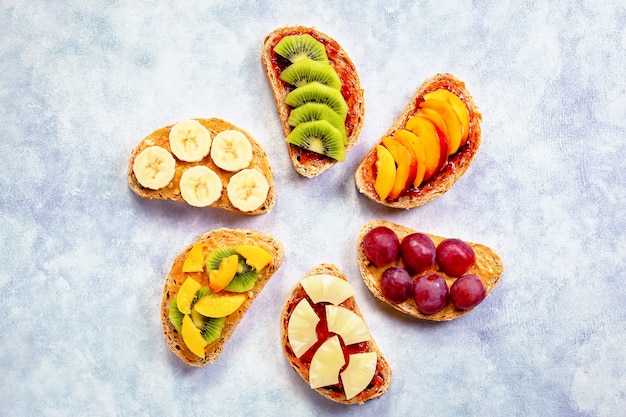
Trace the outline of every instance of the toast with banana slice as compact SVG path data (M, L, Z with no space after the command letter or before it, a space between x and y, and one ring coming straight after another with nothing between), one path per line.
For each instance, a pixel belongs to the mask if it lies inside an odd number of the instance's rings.
M165 340L171 351L188 365L199 367L204 366L218 359L225 344L255 299L281 265L284 257L284 249L280 241L273 237L253 230L221 228L203 234L183 250L175 259L166 277L162 293L161 310L162 328Z
M408 209L419 206L447 192L460 177L466 173L481 143L481 114L464 83L451 74L441 73L426 80L413 95L403 111L384 135L381 141L368 152L357 167L354 176L357 189L370 199L380 204L394 208Z
M265 150L248 132L226 121L216 118L198 118L185 120L157 129L142 140L131 152L127 175L130 189L142 198L181 201L196 207L211 207L249 215L257 215L270 212L275 204L276 194L274 183L274 175Z
M276 29L265 37L262 50L261 60L273 94L280 121L286 140L289 157L297 173L305 177L314 177L329 169L338 162L344 162L347 153L356 143L363 127L365 107L364 94L356 68L346 51L331 37L313 28L301 26L289 26Z
M346 277L334 264L320 264L309 271L299 283L294 286L285 303L281 315L280 322L283 350L290 364L309 386L323 396L335 402L346 404L362 404L366 401L381 396L388 390L391 380L391 368L371 335L354 297L354 289L348 282Z
M409 227L384 220L376 219L370 221L363 225L359 232L357 242L357 260L362 278L367 287L375 298L401 312L417 318L434 321L447 321L455 319L471 311L474 307L461 309L454 305L448 292L444 307L435 313L429 314L421 312L414 299L414 294L402 302L392 301L386 296L382 281L382 277L386 270L397 267L408 268L401 255L397 255L395 260L385 265L375 265L367 255L364 243L369 232L378 228L387 228L394 232L400 243L409 235L418 233L428 237L433 243L433 248L448 239L441 236L419 232ZM483 297L479 302L491 294L494 289L499 285L501 276L505 270L501 257L491 248L482 244L470 242L465 242L470 246L476 259L468 270L458 275L477 276L484 287ZM414 283L418 278L436 274L443 278L447 287L451 289L453 284L461 278L452 276L444 271L435 257L434 263L422 272L410 274Z

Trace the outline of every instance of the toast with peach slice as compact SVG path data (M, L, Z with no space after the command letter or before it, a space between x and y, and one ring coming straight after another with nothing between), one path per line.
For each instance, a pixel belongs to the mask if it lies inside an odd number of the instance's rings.
M368 152L356 168L354 176L356 188L363 194L372 200L388 207L407 209L419 206L447 192L453 185L468 169L481 143L481 124L482 116L464 84L451 74L442 73L429 78L419 87L402 112L377 145ZM384 146L391 150L399 147L398 141L406 150L396 151L395 167L388 164L388 155L382 155L380 147ZM387 147L384 142L392 142ZM408 156L412 151L414 157Z
M290 364L307 383L321 395L333 401L345 404L362 404L367 400L381 396L387 391L391 381L391 370L389 365L370 334L354 297L354 290L343 273L334 264L320 264L309 271L298 284L294 286L285 303L281 315L280 321L283 350Z
M188 365L199 367L204 366L216 360L220 355L225 344L254 300L281 265L284 257L284 249L280 241L268 235L253 230L221 228L206 233L200 236L176 257L166 277L162 293L161 308L162 330L167 344L171 351ZM229 273L229 260L235 260L235 269Z

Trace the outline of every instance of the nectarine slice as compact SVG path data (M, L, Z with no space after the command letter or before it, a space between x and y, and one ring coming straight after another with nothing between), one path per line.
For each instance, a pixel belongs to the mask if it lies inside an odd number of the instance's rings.
M388 149L396 163L396 177L392 188L387 197L392 200L397 198L412 185L417 171L417 160L412 153L412 148L393 137L387 136L382 141L384 146Z
M413 186L417 188L423 182L426 169L426 157L423 144L415 134L408 130L404 129L399 129L393 134L396 138L405 140L409 143L413 150L417 161L417 169L415 178L413 182Z
M396 175L396 166L392 155L387 148L381 145L376 145L376 152L377 156L376 167L376 177L374 185L374 188L381 200L385 200L389 194L395 181Z
M454 154L460 146L463 134L463 126L459 118L453 108L451 104L447 101L436 99L424 100L420 105L421 108L431 108L441 114L445 122L447 130L448 150L448 155Z
M415 115L418 116L422 116L427 118L431 120L446 136L448 135L447 131L447 127L444 120L442 115L435 110L430 108L419 108Z
M415 116L408 120L405 128L415 134L422 143L425 151L426 167L423 181L427 181L439 171L447 161L448 153L448 146L444 134L439 135L433 122L426 118L421 116Z
M468 110L464 102L455 94L445 89L440 89L424 95L424 100L429 100L436 99L448 101L452 106L452 107L459 118L463 127L463 132L460 146L464 145L469 135L469 125L470 123Z

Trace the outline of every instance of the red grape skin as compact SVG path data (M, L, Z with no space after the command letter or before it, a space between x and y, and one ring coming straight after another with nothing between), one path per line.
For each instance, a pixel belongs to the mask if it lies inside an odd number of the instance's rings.
M411 275L417 275L429 269L435 264L436 258L436 248L431 238L424 234L415 232L404 237L400 245L400 255L404 265Z
M402 303L411 297L413 289L413 280L410 274L403 267L397 266L388 268L384 271L381 277L381 289L384 296L390 301L396 304Z
M453 305L460 309L465 310L473 308L482 302L486 296L486 289L481 279L476 274L467 274L456 280L450 287L450 298Z
M459 239L450 238L444 240L438 245L436 250L437 262L442 271L449 276L457 278L463 276L471 267L475 262L475 253L469 244Z
M414 281L413 292L413 298L418 309L421 313L428 315L436 313L442 310L448 303L449 292L447 284L445 280L440 274L435 273L422 276Z
M400 243L398 238L394 231L384 226L380 226L370 230L363 238L363 248L366 258L377 267L382 267L398 260L399 258L399 253Z

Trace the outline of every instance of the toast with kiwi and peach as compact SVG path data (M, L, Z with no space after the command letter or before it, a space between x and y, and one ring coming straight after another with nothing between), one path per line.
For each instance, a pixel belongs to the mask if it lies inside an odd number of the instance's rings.
M219 357L225 345L246 312L269 280L282 264L285 251L281 242L270 236L253 230L220 228L201 235L178 255L166 277L162 294L161 309L162 329L167 344L171 351L187 364L198 367L207 365Z
M362 226L359 232L357 243L357 257L361 275L367 287L375 298L406 314L417 318L435 321L446 321L458 318L477 307L498 285L504 270L502 259L494 250L482 244L470 242L457 238L448 238L417 231L409 227L383 220L371 220Z
M363 127L365 107L364 94L356 68L346 51L331 37L313 28L301 26L289 26L276 29L265 37L262 50L261 60L271 88L284 134L290 159L297 173L305 177L314 177L329 169L338 162L344 162L347 153L356 143Z
M414 94L400 115L384 135L381 141L369 151L356 168L354 176L357 189L371 200L389 207L407 209L419 206L447 192L460 177L466 173L481 143L481 114L464 83L451 74L441 73L426 80Z
M387 391L391 381L391 370L388 363L372 337L354 297L354 290L344 274L333 264L320 264L309 271L293 288L286 300L280 318L280 325L283 349L290 364L309 386L323 396L335 402L346 404L362 404L366 401L381 396Z

